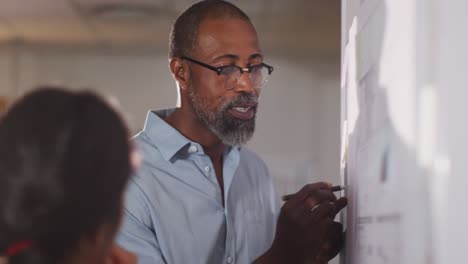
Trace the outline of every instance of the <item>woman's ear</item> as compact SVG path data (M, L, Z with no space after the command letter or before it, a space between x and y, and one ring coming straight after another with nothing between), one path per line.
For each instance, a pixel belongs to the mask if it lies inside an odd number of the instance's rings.
M106 259L106 260L105 264L135 264L137 263L137 259L136 255L132 253L117 245L114 245Z
M80 260L88 260L84 262L89 264L89 260L94 260L93 264L94 263L102 263L107 257L111 251L113 247L115 238L118 228L115 224L106 223L98 226L93 234L87 234L83 235L79 241L78 246L76 251L76 255L71 256L72 258L76 258ZM100 260L97 262L95 261Z
M140 167L143 161L143 157L140 154L136 149L136 146L132 145L131 144L131 148L129 156L131 167L133 172L137 171Z
M173 77L177 82L181 90L185 90L188 86L190 83L190 72L188 68L188 66L182 59L178 58L172 58L170 61L170 69L173 75Z

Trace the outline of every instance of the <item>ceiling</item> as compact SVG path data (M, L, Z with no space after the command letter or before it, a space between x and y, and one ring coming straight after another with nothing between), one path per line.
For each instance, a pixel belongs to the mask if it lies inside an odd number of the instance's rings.
M19 0L0 0L0 43L28 45L43 47L62 47L121 50L166 50L169 31L172 23L179 13L196 1L186 0L35 0L31 1ZM340 0L231 0L251 17L259 33L264 49L288 52L302 53L312 56L338 56L340 48Z

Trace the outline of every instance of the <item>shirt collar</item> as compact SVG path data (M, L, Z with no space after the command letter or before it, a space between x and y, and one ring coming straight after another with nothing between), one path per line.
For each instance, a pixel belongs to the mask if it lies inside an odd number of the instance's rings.
M168 161L183 148L192 143L190 140L185 137L178 131L166 122L164 119L168 116L175 111L175 107L170 109L154 110L148 112L143 130L145 133L155 145L158 149L164 158Z
M192 145L196 146L197 152L203 152L202 147L197 143L190 140L184 136L177 130L166 122L164 119L175 111L177 108L171 108L167 109L155 110L148 111L143 131L148 136L158 149L166 161L170 161L177 153L183 149L191 150L188 148ZM241 150L241 146L233 146L235 147L226 146L225 154L230 153L233 149L237 152Z

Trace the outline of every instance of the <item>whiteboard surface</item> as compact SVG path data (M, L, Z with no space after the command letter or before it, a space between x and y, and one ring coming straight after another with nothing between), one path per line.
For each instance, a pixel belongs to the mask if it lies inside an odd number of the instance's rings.
M426 14L424 9L415 8L419 3L414 0L343 0L343 35L342 83L342 157L343 161L342 182L348 186L346 194L350 202L345 215L347 231L346 250L342 260L349 264L402 264L431 263L432 259L431 251L432 225L430 186L432 182L432 171L426 162L434 156L426 149L434 144L434 137L430 137L435 129L431 118L425 118L435 110L434 90L427 73L427 57L419 58L422 51L426 51L429 44L424 40L429 35L419 32Z

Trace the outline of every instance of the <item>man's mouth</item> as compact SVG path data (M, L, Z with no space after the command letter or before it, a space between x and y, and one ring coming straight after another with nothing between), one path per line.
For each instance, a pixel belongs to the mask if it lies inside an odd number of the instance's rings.
M255 115L256 109L256 104L245 104L243 105L238 105L231 107L228 111L231 115L239 119L246 120L252 119Z

